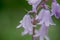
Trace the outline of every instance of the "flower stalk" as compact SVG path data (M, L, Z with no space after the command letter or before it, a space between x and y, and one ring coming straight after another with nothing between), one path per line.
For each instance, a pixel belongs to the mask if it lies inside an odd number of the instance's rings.
M35 33L35 27L33 27L33 29L32 40L36 40L36 37L34 37ZM33 24L34 25L36 25L36 18L35 20L36 16L36 13L34 13Z

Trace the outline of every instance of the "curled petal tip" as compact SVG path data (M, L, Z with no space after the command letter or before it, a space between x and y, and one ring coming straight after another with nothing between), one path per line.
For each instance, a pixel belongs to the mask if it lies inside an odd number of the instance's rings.
M21 24L16 27L16 28L20 28L22 25Z
M23 32L22 33L23 36L27 34L29 32L25 31Z

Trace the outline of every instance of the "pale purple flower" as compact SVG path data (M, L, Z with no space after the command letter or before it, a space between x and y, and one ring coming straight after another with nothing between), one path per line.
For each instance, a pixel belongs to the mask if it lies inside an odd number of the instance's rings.
M56 18L60 18L60 5L56 2L58 1L54 0L52 2L52 8L51 12L52 10L52 15L55 15Z
M39 24L45 24L47 26L51 25L55 25L52 20L50 13L51 12L47 9L41 9L41 10L37 16L36 18L39 22Z
M20 22L20 25L17 26L17 28L23 27L24 28L24 32L22 32L22 35L28 34L26 33L32 34L33 23L32 25L31 20L31 19L29 14L26 14Z
M36 33L37 34L33 36L35 37L39 37L41 39L39 40L44 40L45 37L46 40L50 40L48 36L48 28L49 27L45 26L45 24L42 24L40 28Z
M32 5L32 10L30 11L34 12L37 12L36 7L37 9L37 7L41 1L42 0L27 0L30 5Z

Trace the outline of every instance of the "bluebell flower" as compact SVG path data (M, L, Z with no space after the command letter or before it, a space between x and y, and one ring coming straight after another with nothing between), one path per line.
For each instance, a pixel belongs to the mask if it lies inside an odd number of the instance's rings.
M27 0L30 5L32 5L32 10L29 12L37 12L36 7L37 9L37 7L41 1L42 0Z
M50 12L48 9L41 9L41 10L37 16L36 19L39 20L39 24L44 24L48 27L50 25L55 25L52 20Z
M23 27L24 28L24 32L22 32L22 35L28 34L26 33L32 34L32 29L34 25L32 24L31 19L29 14L26 14L20 22L20 25L17 26L17 28Z
M52 11L51 9L52 13L52 17L54 14L56 18L60 18L60 5L56 2L58 1L54 0L52 2Z
M50 40L48 36L48 27L44 24L42 24L40 28L36 33L34 36L35 37L39 37L41 39L39 40L44 40L45 37L46 40Z

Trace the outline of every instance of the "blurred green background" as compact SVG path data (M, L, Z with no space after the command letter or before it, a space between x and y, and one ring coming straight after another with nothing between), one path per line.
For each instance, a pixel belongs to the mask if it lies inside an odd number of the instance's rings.
M30 5L25 1L27 0L0 0L0 40L31 40L32 36L27 34L28 35L22 36L21 33L23 30L23 28L17 29L16 28L17 25L19 25L19 22L23 17L26 13L25 9L30 10L31 9L31 5ZM50 39L51 40L60 40L60 19L56 19L54 16L52 17L54 21L56 24L56 26L53 26L49 27L49 33L48 31ZM51 1L49 1L48 3L50 6ZM56 0L59 2L60 4L60 0Z

